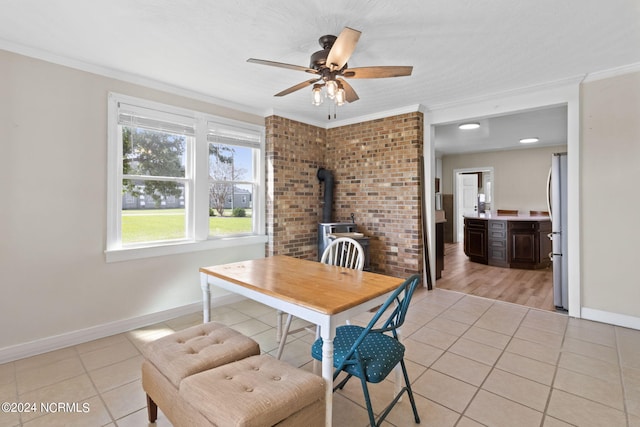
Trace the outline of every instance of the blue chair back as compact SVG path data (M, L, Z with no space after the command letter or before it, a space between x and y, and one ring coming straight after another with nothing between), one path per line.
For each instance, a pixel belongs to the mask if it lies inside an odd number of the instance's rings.
M357 358L355 354L358 348L368 335L372 333L382 333L391 332L394 338L398 340L397 330L404 323L412 296L420 281L420 276L414 275L409 278L395 290L378 310L369 323L351 347L349 351L345 356L341 365L336 367L334 378L335 379L343 367L347 364L354 363ZM375 327L380 321L384 314L391 309L391 304L395 304L393 310L380 327Z

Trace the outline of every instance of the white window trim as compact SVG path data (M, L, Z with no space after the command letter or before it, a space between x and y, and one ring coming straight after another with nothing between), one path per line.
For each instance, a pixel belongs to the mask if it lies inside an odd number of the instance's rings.
M107 179L107 246L105 252L107 262L114 262L223 248L266 243L268 239L265 233L265 137L264 127L198 112L116 93L108 93L108 125L107 136L108 140ZM193 118L196 122L196 140L191 160L193 166L194 200L185 200L190 204L191 214L187 220L187 238L183 240L160 242L123 247L119 239L122 203L121 185L122 179L121 161L122 157L122 147L117 124L118 102ZM255 233L249 235L210 237L208 233L209 182L208 177L208 144L207 140L208 122L214 122L260 135L260 144L259 155L263 159L254 159L255 172L258 178L253 203L253 217Z

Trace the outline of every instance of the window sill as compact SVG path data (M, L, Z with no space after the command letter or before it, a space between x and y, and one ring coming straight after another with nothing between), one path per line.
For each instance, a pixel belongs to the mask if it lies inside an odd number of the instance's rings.
M268 239L266 235L252 235L254 236L233 237L212 239L204 241L192 242L183 242L151 246L113 249L105 251L106 261L108 263L125 261L186 253L199 251L228 248L242 246L267 243Z

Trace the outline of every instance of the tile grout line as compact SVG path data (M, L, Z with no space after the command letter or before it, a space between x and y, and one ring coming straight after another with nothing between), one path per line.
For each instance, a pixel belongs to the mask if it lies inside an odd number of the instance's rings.
M622 402L626 420L627 427L630 427L630 414L627 407L627 402L626 395L627 397L626 389L623 372L623 368L620 349L619 346L619 328L616 326L614 326L614 333L616 353L618 361L618 372L620 377L620 381L622 390Z
M602 402L569 391L554 387L553 389L555 389L572 396L585 400L596 403L610 409L624 413L626 419L628 419L630 414L627 413L626 408L626 403L624 389L622 389L623 395L623 410ZM589 373L584 373L570 369L570 367L560 367L558 358L558 364L556 364L553 381L555 383L556 374L558 369L562 369L597 380L601 380L610 383L608 380L602 379ZM609 362L589 355L566 350L567 351L561 349L559 357L561 357L563 353L573 354L598 361L604 363L610 364ZM617 358L619 359L619 354L617 344L613 347L607 345L581 339L582 338L574 337L575 340L585 343L615 349ZM621 371L622 366L618 362L618 372L620 379L620 383L624 384L624 378ZM569 421L562 420L563 422L572 423ZM565 336L569 325L567 325ZM563 338L563 345L564 343L564 336ZM580 320L582 319L576 318L576 319Z
M79 349L74 345L74 349L79 359L84 371L92 385L97 394L97 396L101 402L108 414L111 421L115 425L117 425L114 417L111 411L105 401L101 393L96 385L80 355Z
M555 387L554 386L558 371L559 367L560 360L562 357L563 349L567 331L569 326L569 320L567 319L562 336L562 340L560 344L560 349L558 353L558 356L555 362L554 371L549 387L550 387L549 393L547 399L545 403L544 414L541 426L542 427L545 420L548 414L548 410ZM571 423L562 419L561 421Z
M11 364L12 370L12 374L14 385L14 392L15 390L14 396L16 403L20 401L20 396L18 388L17 367L15 361L11 361L13 362L8 362ZM22 413L19 413L18 416L19 427L22 427L23 423L22 417Z
M465 407L459 415L459 417L454 426L458 426L458 425L463 419L468 408L476 397L482 385L486 380L493 370L493 365L480 385L476 387L476 389L473 395ZM465 332L465 333L479 321L494 305L494 300L478 317L469 327ZM453 345L461 339L464 334L462 334L455 342L448 347L443 354L447 352ZM483 424L475 420L472 418L466 417L480 424ZM497 358L495 364L500 357ZM504 352L504 348L502 351Z
M53 383L41 385L33 389L29 389L22 393L21 394L18 388L18 381L17 374L18 370L17 361L45 355L49 353L43 353L23 359L19 359L16 361L9 362L14 366L14 373L17 402L24 403L21 399L25 394L38 392L48 387L52 387L62 382L74 379L88 374L75 345L55 350L52 351L69 350L73 351L73 357L65 357L59 360L49 362L44 365L38 365L39 367L52 365L54 364L74 357L78 359L82 367L82 373L65 378ZM36 417L26 420L23 419L23 413L25 414L29 412L20 412L19 421L20 422L19 426L22 427L26 423L32 422L33 420L40 419L46 416L48 414L42 414L39 410ZM90 396L89 398L97 396L99 394L98 390L94 387L96 395ZM38 369L35 367L28 367L24 370ZM37 402L41 404L45 402Z
M459 414L459 417L455 425L459 423L465 415L464 415L469 406L473 401L484 383L493 370L497 362L505 351L505 350L508 345L508 342L502 350L500 355L493 364L487 375L484 379L479 386L474 385L455 377L453 377L448 374L435 370L433 370L437 372L448 377L472 386L476 388L476 390L473 396L469 401L465 407L462 412L458 413L455 409L439 404ZM418 378L422 377L429 369L432 369L432 366L446 354L452 346L460 340L466 332L478 322L495 304L495 300L491 300L484 298L480 298L489 301L491 301L491 303L478 317L473 323L469 324L467 328L464 333L457 337L452 344L447 347L439 357L435 359L427 369ZM446 311L454 307L455 305L466 297L465 295L457 301L449 305L449 306L420 328L427 327L428 323L438 318ZM527 308L525 314L521 319L518 328L522 323L523 321L530 309L531 308ZM498 332L477 326L478 328L486 330L493 332ZM517 402L507 399L511 401L527 407L527 406ZM509 343L513 337L514 331L511 335ZM453 320L446 317L442 319L449 320ZM459 356L474 361L464 356L463 356L457 355ZM431 400L426 397L421 395L424 398ZM477 344L483 344L482 342ZM452 354L458 354L450 352ZM485 364L481 362L477 363ZM476 341L470 340L474 342ZM487 391L492 394L491 392Z
M515 334L519 328L529 312L531 308L527 308L527 310L524 315L511 335L509 340L501 351L500 355L491 366L489 371L479 386L477 386L476 390L473 396L465 407L461 415L460 420L465 415L469 407L477 396L482 387L486 382L489 377L496 367L496 365L506 351L506 349L511 341L513 340ZM528 407L519 402L514 401L505 397L498 395L487 390L483 390L490 393L533 410L536 410ZM541 422L541 427L544 419L544 414L543 412ZM493 305L493 304L482 314L484 315ZM481 424L480 422L470 417L467 417ZM477 322L481 318L478 318Z
M441 311L434 317L418 328L412 333L402 339L407 339L409 338L423 328L427 327L428 324L434 320L440 317L440 315L453 307L453 306L466 297L466 295L462 295L462 296L452 303L447 305L445 309ZM411 383L412 387L417 380L427 373L436 362L442 358L445 353L446 353L453 343L445 349L441 349L443 350L442 354L435 359L429 366L425 366L425 371L417 377L412 380ZM459 414L458 420L456 422L456 426L462 417L463 415L454 410L454 409L437 402L434 402L458 414ZM426 396L424 396L414 390L414 394L417 394L421 397L429 401L433 401ZM429 293L422 298L422 300L427 300ZM453 342L455 343L461 337L459 337ZM491 305L486 309L488 310ZM448 375L443 373L443 375ZM428 343L424 343L428 345ZM443 318L449 320L449 319Z

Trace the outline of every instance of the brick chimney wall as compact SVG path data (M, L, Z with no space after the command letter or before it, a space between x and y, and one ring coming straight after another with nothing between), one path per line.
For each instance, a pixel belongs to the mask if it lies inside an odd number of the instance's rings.
M321 205L322 195L321 186L316 176L319 167L324 167L323 161L326 141L326 130L315 126L276 116L268 116L266 120L266 150L267 168L266 172L267 196L266 228L269 239L266 250L267 256L280 254L315 260L317 255L317 226L321 218Z
M328 130L326 160L327 166L335 172L334 210L336 221L349 220L353 212L359 231L370 237L371 270L399 277L422 272L422 248L420 210L419 173L420 157L423 152L423 113L416 112L335 128Z
M419 111L340 127L327 130L276 116L266 117L267 195L267 230L270 238L267 248L267 255L282 254L309 259L317 259L317 225L321 220L323 186L316 177L317 169L322 166L332 172L335 180L333 214L333 222L351 222L350 214L354 214L359 231L370 237L371 265L373 271L400 277L422 272L422 251L419 180L419 159L423 152L423 115Z

